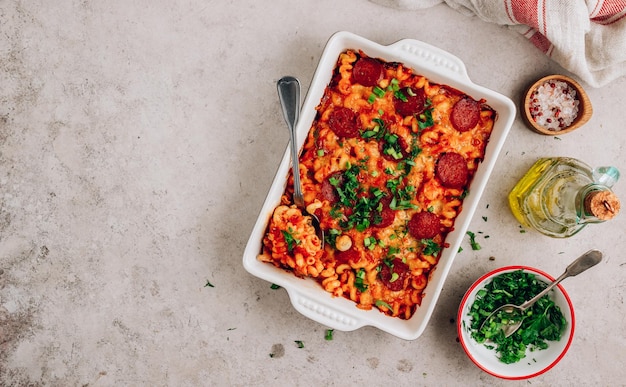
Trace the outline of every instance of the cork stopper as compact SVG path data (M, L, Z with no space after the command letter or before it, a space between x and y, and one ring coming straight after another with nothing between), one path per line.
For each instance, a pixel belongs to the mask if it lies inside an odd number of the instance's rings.
M588 194L585 198L585 207L589 213L601 220L609 220L618 214L620 207L620 202L617 196L612 191L595 191Z

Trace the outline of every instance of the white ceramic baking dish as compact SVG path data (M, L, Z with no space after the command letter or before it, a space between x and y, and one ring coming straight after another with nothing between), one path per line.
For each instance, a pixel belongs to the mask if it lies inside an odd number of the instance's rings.
M400 338L411 340L418 338L424 330L433 311L443 285L495 163L516 114L515 105L509 98L471 82L463 62L449 53L418 40L404 39L388 46L384 46L348 32L337 32L329 40L324 50L302 107L300 118L297 124L298 148L302 147L316 114L315 108L319 103L326 87L329 83L339 55L347 49L359 49L369 56L402 63L414 69L415 73L426 76L430 81L451 86L477 99L484 99L497 113L497 119L486 149L486 154L474 177L460 213L456 220L454 231L448 234L446 241L451 246L443 250L436 268L431 273L421 305L409 321L387 316L375 308L371 310L360 310L353 301L338 297L334 297L313 280L297 278L293 274L257 260L268 221L285 188L290 165L290 152L286 150L245 249L243 264L248 273L285 288L293 305L300 313L332 329L350 331L367 325L376 327Z

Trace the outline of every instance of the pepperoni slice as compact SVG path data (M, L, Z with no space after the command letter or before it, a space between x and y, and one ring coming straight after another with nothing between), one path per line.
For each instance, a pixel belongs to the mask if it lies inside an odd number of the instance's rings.
M423 89L416 89L407 87L400 90L400 91L406 98L406 102L401 99L394 97L394 105L396 112L402 116L410 116L416 114L421 114L425 109L425 103L426 99L425 94Z
M359 136L359 129L357 123L357 116L355 112L348 108L344 107L337 107L331 112L328 123L331 130L338 136L344 138L353 138Z
M321 194L322 200L328 200L331 205L339 201L339 197L337 193L336 187L331 184L330 181L332 179L337 179L339 182L339 186L341 186L344 180L342 172L335 172L329 176L322 182L321 187Z
M391 263L391 265L384 263L381 265L381 269L379 274L379 278L388 289L392 291L398 291L402 290L406 287L407 281L406 281L410 274L409 266L400 259L396 258Z
M390 161L398 161L404 159L408 155L407 151L408 145L406 141L403 137L393 134L387 134L384 138L379 141L379 151L382 156L386 159Z
M454 128L461 132L464 132L474 128L478 124L480 117L480 112L481 110L479 102L467 97L465 97L455 103L450 114L450 121Z
M407 225L410 234L417 239L429 239L434 237L440 232L441 226L439 216L433 213L424 211L413 214Z
M386 197L381 200L382 208L380 212L377 211L373 214L371 223L373 227L380 228L384 228L389 226L394 223L396 211L390 208L391 198Z
M435 173L445 187L460 189L464 187L468 180L468 173L467 163L463 156L457 153L452 152L448 152L442 154L439 158L435 169Z
M359 261L360 259L360 255L359 251L358 251L353 248L351 248L345 251L336 251L335 254L335 260L340 263L343 264L350 264L350 262L355 263Z
M384 69L382 63L375 59L371 58L361 58L354 64L352 72L353 80L357 83L359 83L364 86L373 86L377 85L380 80L384 77Z

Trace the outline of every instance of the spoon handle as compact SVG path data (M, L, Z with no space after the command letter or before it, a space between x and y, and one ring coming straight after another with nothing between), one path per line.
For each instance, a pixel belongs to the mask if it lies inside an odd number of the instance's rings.
M289 76L285 76L278 81L277 88L284 118L288 126L290 135L291 149L292 168L294 183L294 202L298 207L303 208L304 203L300 179L299 166L299 158L297 144L295 127L299 117L300 91L300 84L297 78Z
M534 297L520 305L520 307L523 311L527 309L540 299L563 280L569 277L575 276L596 265L602 260L602 253L597 250L590 250L575 260L566 268L565 272Z

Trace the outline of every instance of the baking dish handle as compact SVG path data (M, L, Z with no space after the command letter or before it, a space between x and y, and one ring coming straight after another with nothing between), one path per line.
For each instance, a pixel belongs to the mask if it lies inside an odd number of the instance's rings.
M415 57L427 67L431 67L436 71L458 80L466 82L471 82L467 73L467 69L461 59L441 49L418 40L410 39L404 39L387 46L399 56L414 61Z
M325 305L302 294L292 289L287 289L291 301L295 309L302 314L307 317L331 328L343 331L352 331L366 325L365 323L356 318L351 316L328 305Z

